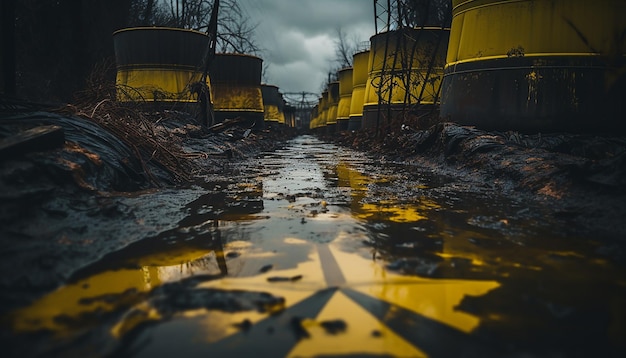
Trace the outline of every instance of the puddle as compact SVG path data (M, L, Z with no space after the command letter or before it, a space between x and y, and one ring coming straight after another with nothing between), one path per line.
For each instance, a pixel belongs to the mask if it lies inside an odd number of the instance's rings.
M60 354L159 356L209 354L243 356L308 356L353 354L417 356L587 355L613 356L625 350L622 338L626 332L626 272L597 253L599 246L592 238L576 237L560 222L551 221L542 208L528 207L521 199L496 197L468 184L398 165L375 163L362 154L328 144L308 135L291 140L285 148L237 165L236 181L222 183L187 206L187 214L174 229L135 243L76 273L67 285L12 313L8 319L18 343L32 342L18 351L25 355Z

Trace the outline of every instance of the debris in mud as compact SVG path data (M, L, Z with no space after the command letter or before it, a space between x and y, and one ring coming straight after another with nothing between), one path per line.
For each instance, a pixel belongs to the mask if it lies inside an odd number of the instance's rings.
M234 251L230 251L232 252L228 252L225 256L228 258L236 258L240 256L241 254L240 252Z
M296 275L294 276L289 277L283 276L276 276L268 277L267 280L269 282L294 282L300 280L304 276L300 275Z
M260 292L237 290L230 290L232 291L205 288L183 289L168 287L167 285L155 290L151 303L158 309L159 313L165 317L171 317L174 313L202 308L209 310L218 310L226 312L235 312L255 310L261 313L274 312L280 311L284 308L285 302L284 298L272 295L265 292Z
M245 331L249 330L252 326L252 322L248 319L244 319L242 322L234 324L234 326L244 331Z
M268 272L269 271L273 268L273 266L272 264L268 264L263 266L259 269L259 272L264 273Z
M347 324L344 320L338 319L334 320L329 320L320 322L320 326L325 329L325 331L329 334L334 335L345 332L347 329Z
M390 270L397 271L407 274L413 274L425 277L435 277L436 274L441 265L444 260L442 258L432 255L433 256L425 257L403 258L390 263L385 266Z

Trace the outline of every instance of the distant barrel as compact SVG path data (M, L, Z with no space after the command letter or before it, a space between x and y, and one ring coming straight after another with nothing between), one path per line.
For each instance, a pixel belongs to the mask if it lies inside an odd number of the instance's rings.
M327 132L330 133L334 133L337 128L337 115L339 100L339 81L335 81L328 84L328 112L326 120Z
M624 37L626 30L626 0L544 0L540 1L454 0L451 36L442 91L441 117L455 122L496 130L514 130L530 132L546 131L597 132L626 128L626 43Z
M228 119L243 118L246 124L256 129L262 129L264 124L264 109L261 85L262 59L254 56L239 54L222 54L216 54L210 68L211 81L213 88L215 118L218 123Z
M348 130L349 126L350 107L351 103L353 84L353 67L342 68L338 73L339 81L339 100L337 112L337 131L344 131Z
M285 124L289 127L295 128L297 126L296 119L296 108L290 105L285 105L283 110L285 119Z
M283 105L284 105L282 97L277 86L264 84L261 86L263 98L264 112L264 119L267 124L284 124L285 120L283 110Z
M353 55L353 85L350 108L349 123L349 130L357 130L361 129L361 126L366 83L368 78L368 70L369 50L360 52Z
M310 116L309 129L314 130L318 128L319 126L318 121L319 123L319 101L318 104L317 104L312 108Z
M448 28L436 27L424 27L420 28L406 28L377 34L370 38L371 47L368 63L369 72L366 86L363 113L363 127L366 128L387 123L397 116L412 110L417 105L427 105L432 106L439 102L439 95L450 32Z
M209 38L203 33L196 31L173 28L153 27L138 27L118 30L113 35L113 42L117 67L116 84L118 101L123 101L168 103L183 102L197 102L197 92L193 84L198 84L202 77L204 56L209 43ZM205 83L208 89L210 83L207 76Z
M325 128L327 121L329 109L329 95L328 88L326 88L322 93L322 95L320 103L320 118L319 123L321 127Z

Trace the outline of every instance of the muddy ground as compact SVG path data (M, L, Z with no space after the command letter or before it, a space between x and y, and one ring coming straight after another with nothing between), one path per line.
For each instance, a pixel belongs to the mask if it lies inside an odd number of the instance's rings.
M626 252L622 250L626 237L626 155L626 137L607 135L555 133L529 135L516 132L488 132L466 126L459 126L453 123L440 123L426 130L414 130L407 127L394 133L377 137L374 132L347 132L327 138L343 145L363 150L384 161L410 164L421 170L451 177L458 181L470 183L480 190L491 190L513 197L517 196L531 199L550 209L555 218L568 219L575 223L575 229L616 247L614 251L607 249L614 258L624 262Z
M206 133L189 118L175 113L163 113L153 124L121 122L116 126L132 125L157 139L167 140L163 156L123 137L102 123L103 115L95 119L94 113L21 107L0 110L0 138L8 138L22 130L44 125L56 125L63 129L64 141L59 147L43 150L27 150L0 158L0 292L1 314L26 305L42 295L62 285L82 268L99 261L108 254L146 238L167 234L183 222L191 228L216 217L225 210L237 210L255 202L241 201L229 185L243 175L234 163L246 160L253 166L255 155L280 148L283 142L301 133L287 128L250 132L234 127L219 133ZM505 133L486 132L449 123L442 123L421 131L406 128L381 137L366 131L318 135L326 140L367 152L374 162L411 164L416 172L427 171L459 183L460 190L499 194L536 202L554 219L568 223L571 231L595 238L599 243L596 254L626 265L626 137L560 134L525 135L513 132ZM2 340L10 339L10 332L2 329Z

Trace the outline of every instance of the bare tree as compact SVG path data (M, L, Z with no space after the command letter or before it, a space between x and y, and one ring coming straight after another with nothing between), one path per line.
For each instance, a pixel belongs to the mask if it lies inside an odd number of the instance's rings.
M340 27L336 28L335 51L335 61L339 66L340 68L352 66L353 59L353 55L356 49L356 41L349 41L346 33L340 28Z
M131 23L147 26L165 26L197 30L203 32L207 30L213 4L213 0L133 0L131 11ZM260 50L253 35L257 24L252 24L249 19L236 0L222 0L220 4L217 37L217 48L219 52L258 54Z

